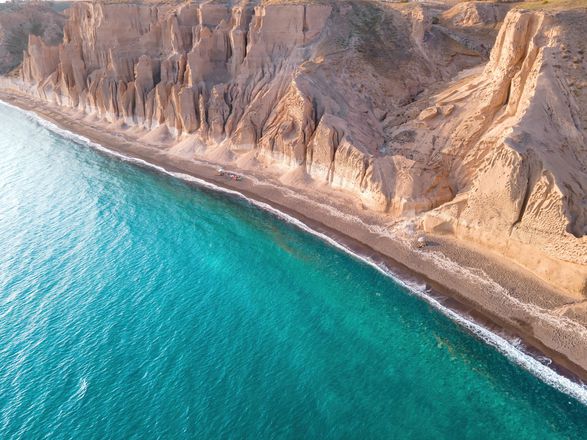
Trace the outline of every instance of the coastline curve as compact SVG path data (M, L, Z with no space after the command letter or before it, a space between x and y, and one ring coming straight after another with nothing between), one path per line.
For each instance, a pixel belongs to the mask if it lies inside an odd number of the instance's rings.
M556 371L531 354L524 351L522 346L515 341L508 340L467 316L459 313L447 306L429 293L424 285L404 280L388 267L360 254L329 236L312 228L302 221L276 208L268 203L248 197L239 191L223 187L188 174L169 170L156 164L112 150L83 136L62 128L55 124L44 119L36 113L0 100L0 104L19 111L46 129L74 142L94 149L115 158L183 181L216 192L236 197L308 233L357 260L375 269L401 286L409 293L417 296L428 303L432 307L475 337L494 348L509 360L552 387L587 406L587 385L572 380Z

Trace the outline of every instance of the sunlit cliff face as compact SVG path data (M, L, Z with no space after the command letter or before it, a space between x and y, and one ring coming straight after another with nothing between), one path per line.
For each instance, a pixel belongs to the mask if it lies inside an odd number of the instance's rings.
M200 153L205 158L207 148L224 148L232 159L249 152L270 169L301 169L313 180L358 196L364 208L389 214L391 218L412 218L428 232L449 234L503 252L544 279L580 298L586 292L586 177L587 88L580 85L587 75L581 31L585 12L511 12L503 19L509 6L468 3L443 10L417 4L384 5L366 2L216 3L178 5L78 4L70 9L62 45L51 46L32 35L22 68L22 78L39 98L114 122L149 130L164 130L177 141L192 138L204 146Z

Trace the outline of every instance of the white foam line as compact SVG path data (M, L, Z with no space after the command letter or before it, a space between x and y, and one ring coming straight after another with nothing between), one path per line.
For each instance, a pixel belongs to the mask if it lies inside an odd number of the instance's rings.
M587 406L587 386L577 383L558 373L529 354L518 348L516 342L511 342L474 321L445 306L439 301L427 293L425 286L403 280L388 268L375 262L370 258L361 255L330 237L313 229L300 220L285 213L264 202L249 198L238 191L218 186L202 179L183 173L170 171L158 165L111 150L83 136L64 129L44 119L34 112L24 110L18 107L0 100L0 103L24 113L46 128L64 137L75 141L84 143L98 150L122 160L156 170L161 173L222 193L238 197L259 208L268 212L329 244L368 265L422 299L444 315L497 350L514 363L525 369L552 387L572 397Z

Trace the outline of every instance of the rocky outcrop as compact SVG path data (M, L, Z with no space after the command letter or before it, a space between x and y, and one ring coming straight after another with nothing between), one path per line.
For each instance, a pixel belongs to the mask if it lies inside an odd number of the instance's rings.
M508 6L502 3L497 3L477 1L459 3L441 15L442 19L452 22L453 26L466 27L471 27L486 26L495 27L500 25L509 9Z
M365 1L243 2L200 2L172 5L80 3L71 8L62 43L57 48L31 36L22 67L22 78L38 97L108 121L148 132L165 133L180 143L188 139L199 145L197 156L211 160L232 160L247 154L276 174L300 169L309 179L358 196L364 208L386 213L390 218L414 218L427 232L447 234L494 249L578 298L587 293L586 205L586 68L580 36L581 22L559 13L511 11L502 23L509 4L465 3L441 10L421 4L396 5ZM459 78L458 73L483 64L491 48L491 56L484 68Z
M437 16L436 19L439 23L451 37L467 47L487 55L491 48L496 37L496 33L499 29L511 5L501 2L473 1L460 2L448 10Z

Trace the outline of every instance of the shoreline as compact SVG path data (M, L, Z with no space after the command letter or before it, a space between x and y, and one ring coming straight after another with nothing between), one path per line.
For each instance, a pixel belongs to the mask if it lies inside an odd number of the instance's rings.
M37 102L30 98L0 92L0 102L15 107L55 126L56 130L41 122L46 127L78 142L86 143L102 152L132 163L184 181L190 184L242 198L259 208L265 210L373 267L425 301L473 335L491 345L515 363L554 387L587 405L587 388L580 382L587 381L587 356L583 363L569 358L565 353L565 338L556 346L557 339L548 340L549 325L554 326L556 315L551 316L552 322L545 316L541 335L536 333L537 318L525 309L537 308L538 316L545 311L543 307L523 302L524 292L511 300L496 296L496 288L501 287L506 297L512 293L491 275L475 273L476 267L461 266L449 257L463 252L465 257L478 254L479 250L456 246L447 238L432 236L431 249L417 250L401 243L399 236L380 235L375 228L387 226L355 221L344 215L338 216L327 210L288 193L285 187L280 189L271 182L266 182L244 172L242 182L234 182L215 175L218 164L202 161L187 161L178 157L172 157L164 151L140 145L137 140L99 130L58 108ZM527 286L529 290L542 287L545 295L553 292L538 281L521 276L510 283ZM446 267L434 266L430 261L442 255L457 268L471 271L465 276ZM587 334L577 334L577 327L565 328L569 336L578 336L579 343L587 350ZM491 261L498 269L510 273L516 272L517 268L506 268L507 262ZM484 267L485 260L491 260L493 255L478 255L480 268ZM539 359L546 356L552 360L552 364L545 365ZM564 297L556 298L556 308L564 304ZM515 338L520 338L524 343L523 347L516 346ZM519 310L509 310L513 304L519 304ZM483 305L496 303L494 309ZM553 298L545 297L545 304ZM500 310L506 315L501 317Z

